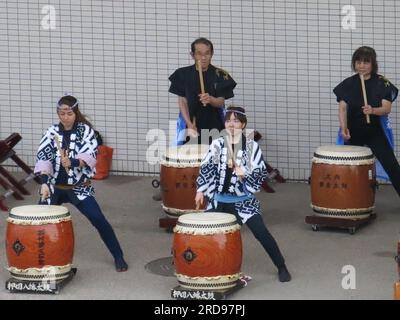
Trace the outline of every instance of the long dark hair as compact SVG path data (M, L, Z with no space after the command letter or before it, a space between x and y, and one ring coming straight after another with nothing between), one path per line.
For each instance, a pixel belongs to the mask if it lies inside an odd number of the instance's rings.
M85 115L81 113L79 109L79 105L78 101L75 97L70 95L66 95L66 96L61 97L59 101L58 102L58 106L65 105L71 107L76 116L75 123L81 122L93 128L93 125L87 119Z

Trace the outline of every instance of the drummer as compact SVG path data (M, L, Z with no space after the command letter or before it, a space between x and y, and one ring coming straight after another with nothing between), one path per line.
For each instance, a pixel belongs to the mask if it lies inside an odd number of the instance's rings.
M60 98L57 104L57 112L60 122L49 127L41 139L37 155L37 160L34 172L40 175L42 181L41 190L41 203L46 204L58 205L69 202L79 209L89 220L97 230L114 259L117 273L128 270L128 265L124 259L122 250L113 229L103 214L94 196L94 191L89 179L95 174L97 143L92 125L82 114L79 109L79 101L73 96L67 95Z
M210 137L210 130L216 130L220 131L224 129L224 110L225 100L234 97L233 90L237 84L226 71L211 64L214 51L213 43L209 40L205 38L197 38L191 45L191 56L195 63L190 66L178 68L169 78L171 84L168 92L178 95L179 114L178 121L177 144L180 145L190 141L186 136L186 128L188 136L195 137L199 136L198 141L200 143L209 144L212 140ZM207 137L201 138L201 129L206 129L208 133ZM198 72L201 66L201 73Z
M179 68L169 77L171 84L168 92L178 95L178 105L180 110L177 123L176 145L181 145L189 142L191 138L196 139L199 144L209 144L212 140L212 136L224 129L224 112L225 100L234 97L233 90L237 84L226 71L211 64L211 60L214 53L213 43L209 40L202 37L192 42L190 54L195 63L193 65ZM157 201L161 200L161 192L156 192L152 198ZM201 73L199 69L201 66Z
M395 189L400 197L400 167L392 148L390 144L390 138L391 130L388 124L388 116L391 111L393 101L397 98L398 90L392 83L383 76L378 73L378 69L377 56L375 50L370 47L364 46L359 48L353 53L352 60L352 69L356 74L346 79L336 86L333 91L336 95L339 106L340 134L346 144L361 146L368 146L379 161L389 177ZM362 86L360 75L362 75L365 81L365 89L368 104L363 100Z
M199 208L207 197L208 203L207 211L224 212L235 215L239 224L247 224L253 234L264 248L278 269L278 274L280 282L287 282L291 280L291 276L285 265L285 261L275 240L266 227L260 212L260 203L254 195L259 189L266 176L266 167L261 150L256 141L245 138L243 130L248 122L244 108L232 106L227 109L225 120L226 135L213 141L206 156L201 165L200 172L197 182L197 193L194 201Z

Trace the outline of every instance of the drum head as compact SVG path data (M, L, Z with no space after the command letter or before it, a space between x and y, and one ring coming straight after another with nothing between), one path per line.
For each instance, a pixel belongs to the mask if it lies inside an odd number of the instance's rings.
M357 146L341 145L328 145L318 147L314 153L313 162L318 163L338 164L359 165L373 164L375 162L375 158L370 148L366 147Z
M191 213L185 214L179 217L178 222L189 224L203 225L212 223L213 224L221 224L233 222L236 222L236 217L232 214L220 212L203 212L201 213Z
M162 165L171 166L199 166L202 161L208 150L208 145L188 144L189 145L177 146L168 148L165 153L162 157L161 162Z
M176 226L173 230L177 233L200 234L207 234L228 233L233 232L240 229L240 225L238 224L234 215L226 213L218 212L203 212L201 213L192 213L181 215L178 219Z
M63 206L49 205L27 205L23 206L15 207L11 209L9 214L8 221L16 224L34 224L57 223L63 221L71 220L70 214L67 208Z

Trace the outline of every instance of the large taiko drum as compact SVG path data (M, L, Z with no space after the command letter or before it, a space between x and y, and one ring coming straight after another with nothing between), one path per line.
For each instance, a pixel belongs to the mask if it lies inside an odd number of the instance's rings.
M186 213L195 211L196 180L199 174L199 170L202 159L206 154L208 149L208 145L199 145L186 145L168 148L161 160L160 177L162 204L164 211L169 215L176 217ZM200 211L204 211L204 207L202 207Z
M314 154L312 161L311 184L311 205L316 214L320 216L339 218L358 219L367 218L372 212L374 208L376 179L375 168L375 157L369 148L365 147L341 145L331 145L318 147Z
M11 209L7 220L8 222L6 234L6 251L9 267L8 269L12 277L21 280L39 281L48 280L60 280L68 277L70 273L72 265L74 245L74 237L71 216L67 208L62 206L46 205L26 205Z
M236 220L235 216L230 214L217 212L205 212L201 213L190 213L180 216L174 229L173 253L177 279L180 285L185 288L207 290L225 290L235 286L240 276L242 257L242 245L240 231L240 227Z

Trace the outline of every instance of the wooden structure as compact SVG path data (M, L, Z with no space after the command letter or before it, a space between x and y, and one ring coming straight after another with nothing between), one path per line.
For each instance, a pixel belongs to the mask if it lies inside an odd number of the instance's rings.
M4 140L0 140L0 185L5 189L5 193L0 196L0 209L8 212L8 208L3 202L6 198L12 195L15 199L20 200L24 199L22 195L30 195L29 191L23 186L28 182L33 179L39 184L41 183L40 178L34 175L33 170L23 161L19 158L13 148L22 138L18 133L13 133L8 137ZM13 160L27 175L26 177L19 181L12 176L1 164L8 159Z

